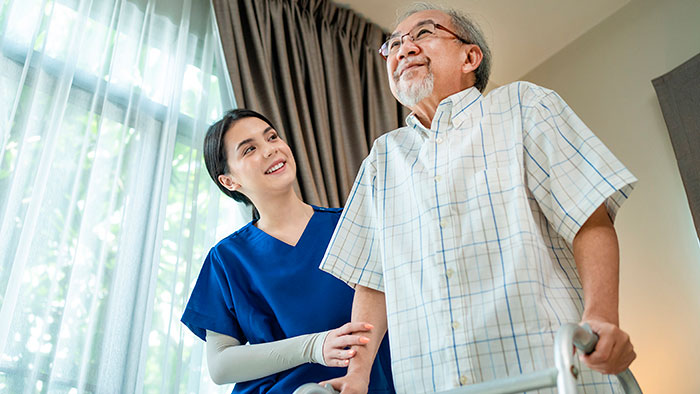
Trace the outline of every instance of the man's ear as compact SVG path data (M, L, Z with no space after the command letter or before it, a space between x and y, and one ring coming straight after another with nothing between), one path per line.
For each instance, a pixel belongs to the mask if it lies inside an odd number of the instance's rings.
M225 175L219 175L217 179L225 188L232 191L236 191L240 188L240 184L236 182L232 175L228 174L223 174Z
M477 69L481 63L483 59L483 53L480 48L480 47L474 44L468 44L465 50L467 51L464 63L462 67L462 72L466 74L473 71Z

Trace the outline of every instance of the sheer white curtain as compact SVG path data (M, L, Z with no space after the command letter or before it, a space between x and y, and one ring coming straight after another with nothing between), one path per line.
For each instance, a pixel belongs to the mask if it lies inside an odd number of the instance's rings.
M209 179L201 157L201 144L206 127L234 104L230 84L225 81L221 52L210 4L207 0L4 0L0 14L0 393L162 393L229 392L230 388L213 388L209 382L202 345L178 321L206 251L219 237L238 228L247 218L234 202L225 199Z

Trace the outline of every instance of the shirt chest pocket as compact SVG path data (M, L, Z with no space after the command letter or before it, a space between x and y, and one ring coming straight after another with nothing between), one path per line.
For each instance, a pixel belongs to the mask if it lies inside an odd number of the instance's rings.
M496 167L485 169L465 175L461 178L455 177L453 191L456 202L455 206L464 226L471 228L498 228L498 222L506 221L517 211L519 206L525 206L527 199L519 167Z

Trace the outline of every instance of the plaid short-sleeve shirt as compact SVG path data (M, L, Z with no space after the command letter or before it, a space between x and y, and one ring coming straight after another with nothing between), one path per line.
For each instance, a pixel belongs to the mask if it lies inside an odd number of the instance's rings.
M562 323L579 321L583 308L583 294L572 251L572 241L582 224L604 202L612 218L631 191L636 178L619 162L555 92L526 82L515 82L483 96L473 87L448 97L439 104L430 129L424 128L412 114L407 119L407 126L379 137L361 168L320 268L346 281L385 292L394 379L398 393L440 392L462 385L511 376L553 366L552 347L554 334ZM584 392L615 392L615 380L583 369Z

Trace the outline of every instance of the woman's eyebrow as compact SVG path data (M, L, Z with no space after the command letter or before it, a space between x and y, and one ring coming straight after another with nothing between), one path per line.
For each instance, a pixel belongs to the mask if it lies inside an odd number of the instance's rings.
M248 143L253 141L253 139L252 138L248 138L238 143L236 150L238 150L244 145ZM270 126L269 126L263 130L262 134L264 135L269 132L273 130L274 129Z

